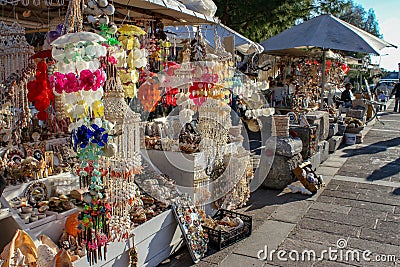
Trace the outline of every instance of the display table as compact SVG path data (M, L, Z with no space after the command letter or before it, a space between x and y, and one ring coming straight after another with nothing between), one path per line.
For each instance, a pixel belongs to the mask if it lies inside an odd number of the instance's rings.
M176 185L184 187L188 187L193 188L194 184L194 177L196 169L203 169L207 166L203 154L201 153L186 154L181 152L166 151L156 150L147 150L142 149L142 155L153 165L154 169L159 171L167 175L176 181Z
M14 234L17 228L24 230L34 239L38 239L41 234L44 234L57 241L60 237L64 228L65 221L68 216L78 211L77 207L61 213L53 212L48 212L46 218L38 220L35 222L29 223L25 223L18 214L16 210L12 208L10 203L13 198L23 195L25 190L32 184L39 182L42 182L46 185L49 196L56 188L60 191L68 191L74 188L79 188L79 182L78 177L66 172L46 178L32 181L18 185L6 187L0 200L3 207L11 209L9 215L16 224L6 224L0 221L0 228Z
M129 258L128 251L134 245L138 254L138 266L147 266L149 267L156 266L175 252L184 244L182 234L174 217L171 208L150 220L134 228L133 233L134 237L125 242L113 242L108 245L107 250L107 260L97 261L99 262L91 267L104 266L129 266ZM88 263L86 257L84 257L74 263L74 267L87 267Z

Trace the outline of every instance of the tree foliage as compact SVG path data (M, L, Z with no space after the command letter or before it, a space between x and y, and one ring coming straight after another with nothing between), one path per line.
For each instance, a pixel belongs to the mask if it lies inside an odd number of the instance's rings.
M331 14L372 34L381 37L378 25L374 11L371 8L367 13L361 5L356 4L351 0L255 0L214 0L218 8L216 15L221 19L221 22L254 41L259 42L271 37L303 21L322 14Z
M294 25L297 20L308 17L313 8L312 4L314 0L304 0L300 1L286 0L271 0L267 1L263 0L250 0L246 1L240 0L214 0L218 7L217 13L216 15L221 19L222 23L228 26L254 41L260 41L277 34L284 30L289 28Z

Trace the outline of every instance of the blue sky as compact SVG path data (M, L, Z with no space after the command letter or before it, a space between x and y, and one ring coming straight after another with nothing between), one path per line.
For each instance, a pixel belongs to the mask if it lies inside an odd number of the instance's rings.
M398 64L400 61L400 0L352 0L357 4L359 4L367 11L372 8L374 11L379 25L380 33L383 35L383 39L388 42L399 47L397 48L386 48L381 51L381 57L372 57L376 64L380 62L381 67L391 71L399 71Z

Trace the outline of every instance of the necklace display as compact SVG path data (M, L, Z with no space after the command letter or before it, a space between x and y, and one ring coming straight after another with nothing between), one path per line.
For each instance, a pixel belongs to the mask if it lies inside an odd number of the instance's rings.
M207 166L206 174L210 174L214 167L222 162L223 162L224 153L224 149L227 144L228 138L228 132L232 125L230 115L230 107L226 104L216 99L208 98L205 103L198 108L199 116L198 129L201 133L200 151L204 153Z
M25 38L25 31L23 27L15 21L11 26L9 26L0 20L0 82L4 81L8 77L9 77L14 73L29 66L30 62L29 57L33 55L34 53L33 47L29 45Z
M140 197L140 192L134 181L135 175L141 173L140 136L139 127L140 115L132 111L126 103L124 97L124 93L115 66L109 66L108 69L109 78L106 83L104 99L105 111L106 118L115 124L112 133L112 143L108 143L105 149L106 157L103 162L103 169L107 170L106 180L105 181L111 207L111 218L109 223L111 233L110 240L116 240L120 241L129 237L132 223L130 219L130 212L134 204L136 199Z
M11 74L7 79L3 81L1 85L2 89L0 93L0 97L2 106L3 114L7 113L11 115L6 121L7 121L6 125L3 125L3 129L10 129L16 139L7 139L17 144L22 140L21 131L24 128L28 127L30 120L31 115L30 114L29 103L27 97L27 84L29 80L35 73L36 68L35 64L31 64L26 67Z
M199 211L190 201L189 197L180 197L173 206L174 214L176 218L187 243L188 249L192 258L195 263L199 262L201 258L203 258L207 250L208 239L208 235L203 230L201 223L202 217Z

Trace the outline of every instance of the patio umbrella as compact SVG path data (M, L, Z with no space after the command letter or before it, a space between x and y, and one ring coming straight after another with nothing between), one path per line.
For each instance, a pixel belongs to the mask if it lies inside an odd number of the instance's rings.
M328 49L332 49L345 51L360 52L379 55L379 51L386 47L398 47L385 41L350 24L331 15L325 14L314 18L303 23L295 26L260 43L264 48L264 53L271 54L276 54L283 53L289 49L296 48L311 48L316 47L320 48L324 51ZM324 92L325 72L323 72L322 81L322 88L321 95L323 96ZM322 57L325 65L325 53Z

